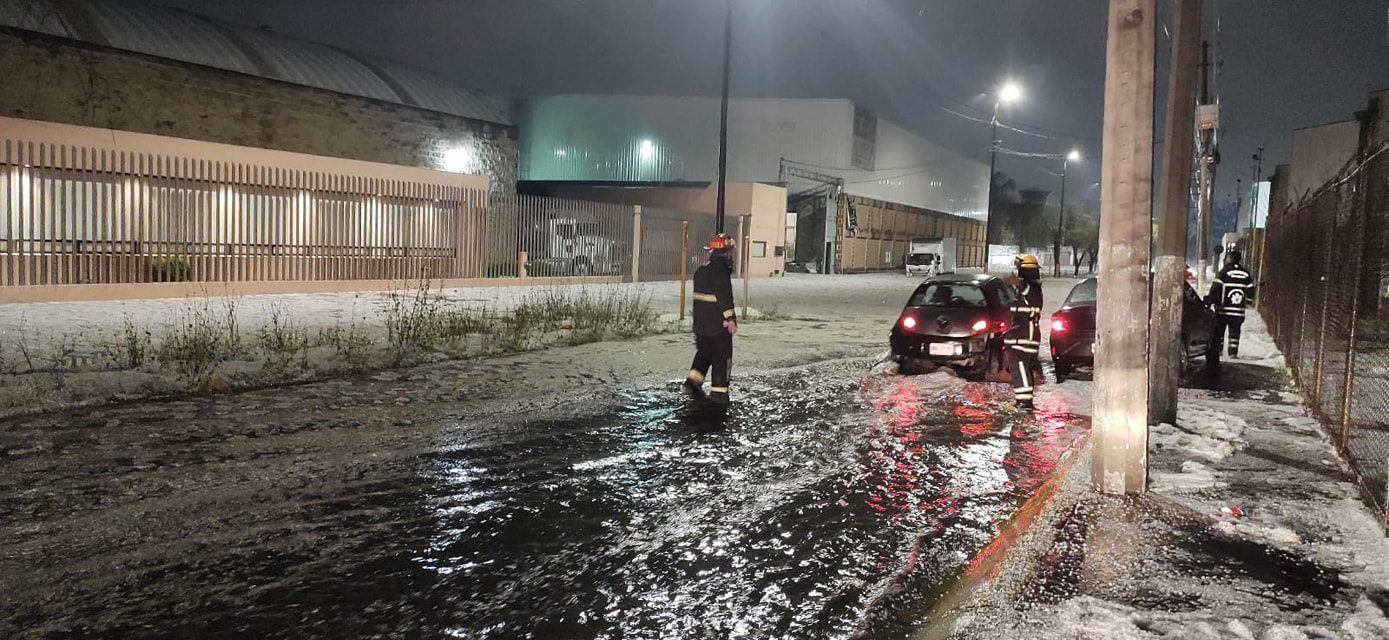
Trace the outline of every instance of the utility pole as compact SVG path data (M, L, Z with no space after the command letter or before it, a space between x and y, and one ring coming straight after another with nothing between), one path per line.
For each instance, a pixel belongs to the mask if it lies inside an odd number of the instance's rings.
M1073 150L1063 157L1063 165L1061 175L1061 183L1058 218L1054 249L1054 277L1061 277L1061 251L1062 237L1064 233L1065 207L1065 199L1068 167L1070 162L1080 160L1081 156L1078 150Z
M1103 140L1102 194L1095 372L1093 483L1099 491L1111 494L1134 494L1146 491L1148 416L1148 274L1151 238L1153 129L1156 29L1156 0L1110 0Z
M1242 213L1244 201L1244 194L1242 184L1242 179L1237 179L1236 194L1236 226L1235 231L1237 232L1241 231L1239 218L1241 213Z
M1181 336L1188 223L1191 187L1191 165L1194 154L1196 92L1202 13L1202 0L1177 0L1166 115L1166 140L1162 162L1163 180L1158 213L1158 233L1151 312L1149 424L1176 424L1180 375L1185 360Z
M1210 240L1215 172L1219 160L1214 141L1219 122L1219 107L1211 102L1209 86L1210 82L1210 42L1202 42L1201 89L1200 105L1198 109L1201 142L1197 248L1198 270L1198 289L1204 291L1209 284L1208 269L1211 256Z
M999 113L1002 105L1019 99L1021 95L1021 90L1018 85L1010 81L1000 87L994 95L995 99L993 114L991 121L990 164L986 209L985 250L985 270L989 269L989 246L998 244L1000 233L994 210L994 180L996 169L996 155L1001 143L999 136Z
M728 139L728 120L730 96L732 30L732 0L725 0L725 33L720 120L720 128L716 214L716 233L723 233L725 228ZM744 246L740 251L746 251Z

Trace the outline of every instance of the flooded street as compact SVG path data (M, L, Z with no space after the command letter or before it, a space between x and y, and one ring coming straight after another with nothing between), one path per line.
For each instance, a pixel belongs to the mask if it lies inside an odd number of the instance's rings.
M1006 385L966 383L946 374L909 378L868 372L868 360L830 360L743 378L727 417L693 406L668 385L649 385L594 401L481 419L398 422L386 441L355 442L373 432L371 418L299 423L298 429L169 433L159 422L129 422L132 407L85 416L118 436L95 446L75 436L42 452L14 454L0 491L5 556L0 561L0 628L6 637L161 637L796 638L903 637L945 581L953 577L1088 428L1060 395L1045 396L1035 417L1003 412L1011 391ZM210 420L218 402L172 402L165 420ZM240 406L238 419L295 422L291 416Z

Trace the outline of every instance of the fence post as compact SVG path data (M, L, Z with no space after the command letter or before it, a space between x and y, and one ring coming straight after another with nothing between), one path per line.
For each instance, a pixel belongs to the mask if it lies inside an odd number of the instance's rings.
M751 244L750 240L751 226L750 216L744 216L739 219L743 245L740 271L743 279L742 306L742 318L746 318L748 313L749 299L750 264Z
M631 271L631 279L634 284L640 282L640 258L642 251L642 205L634 205L633 210L633 227L632 231L633 235Z
M519 278L527 278L528 276L527 270L528 252L524 251L518 251L518 269L517 273Z
M689 221L685 219L682 223L681 257L680 270L679 313L679 320L683 322L685 318L686 300L686 287L688 264Z

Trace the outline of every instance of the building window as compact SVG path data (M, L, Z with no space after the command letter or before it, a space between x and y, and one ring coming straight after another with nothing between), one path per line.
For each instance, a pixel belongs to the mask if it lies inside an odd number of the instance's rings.
M763 241L754 241L752 244L752 250L751 257L758 258L762 258L766 257L767 249L767 243Z

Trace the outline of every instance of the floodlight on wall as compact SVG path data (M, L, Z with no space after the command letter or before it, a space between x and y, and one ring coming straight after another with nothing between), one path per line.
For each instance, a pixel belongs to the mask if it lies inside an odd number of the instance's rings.
M641 141L639 148L639 156L642 161L650 161L655 157L656 149L653 141L649 139Z
M443 169L448 172L459 173L469 173L475 170L474 164L475 156L471 148L459 146L446 150L443 154Z

